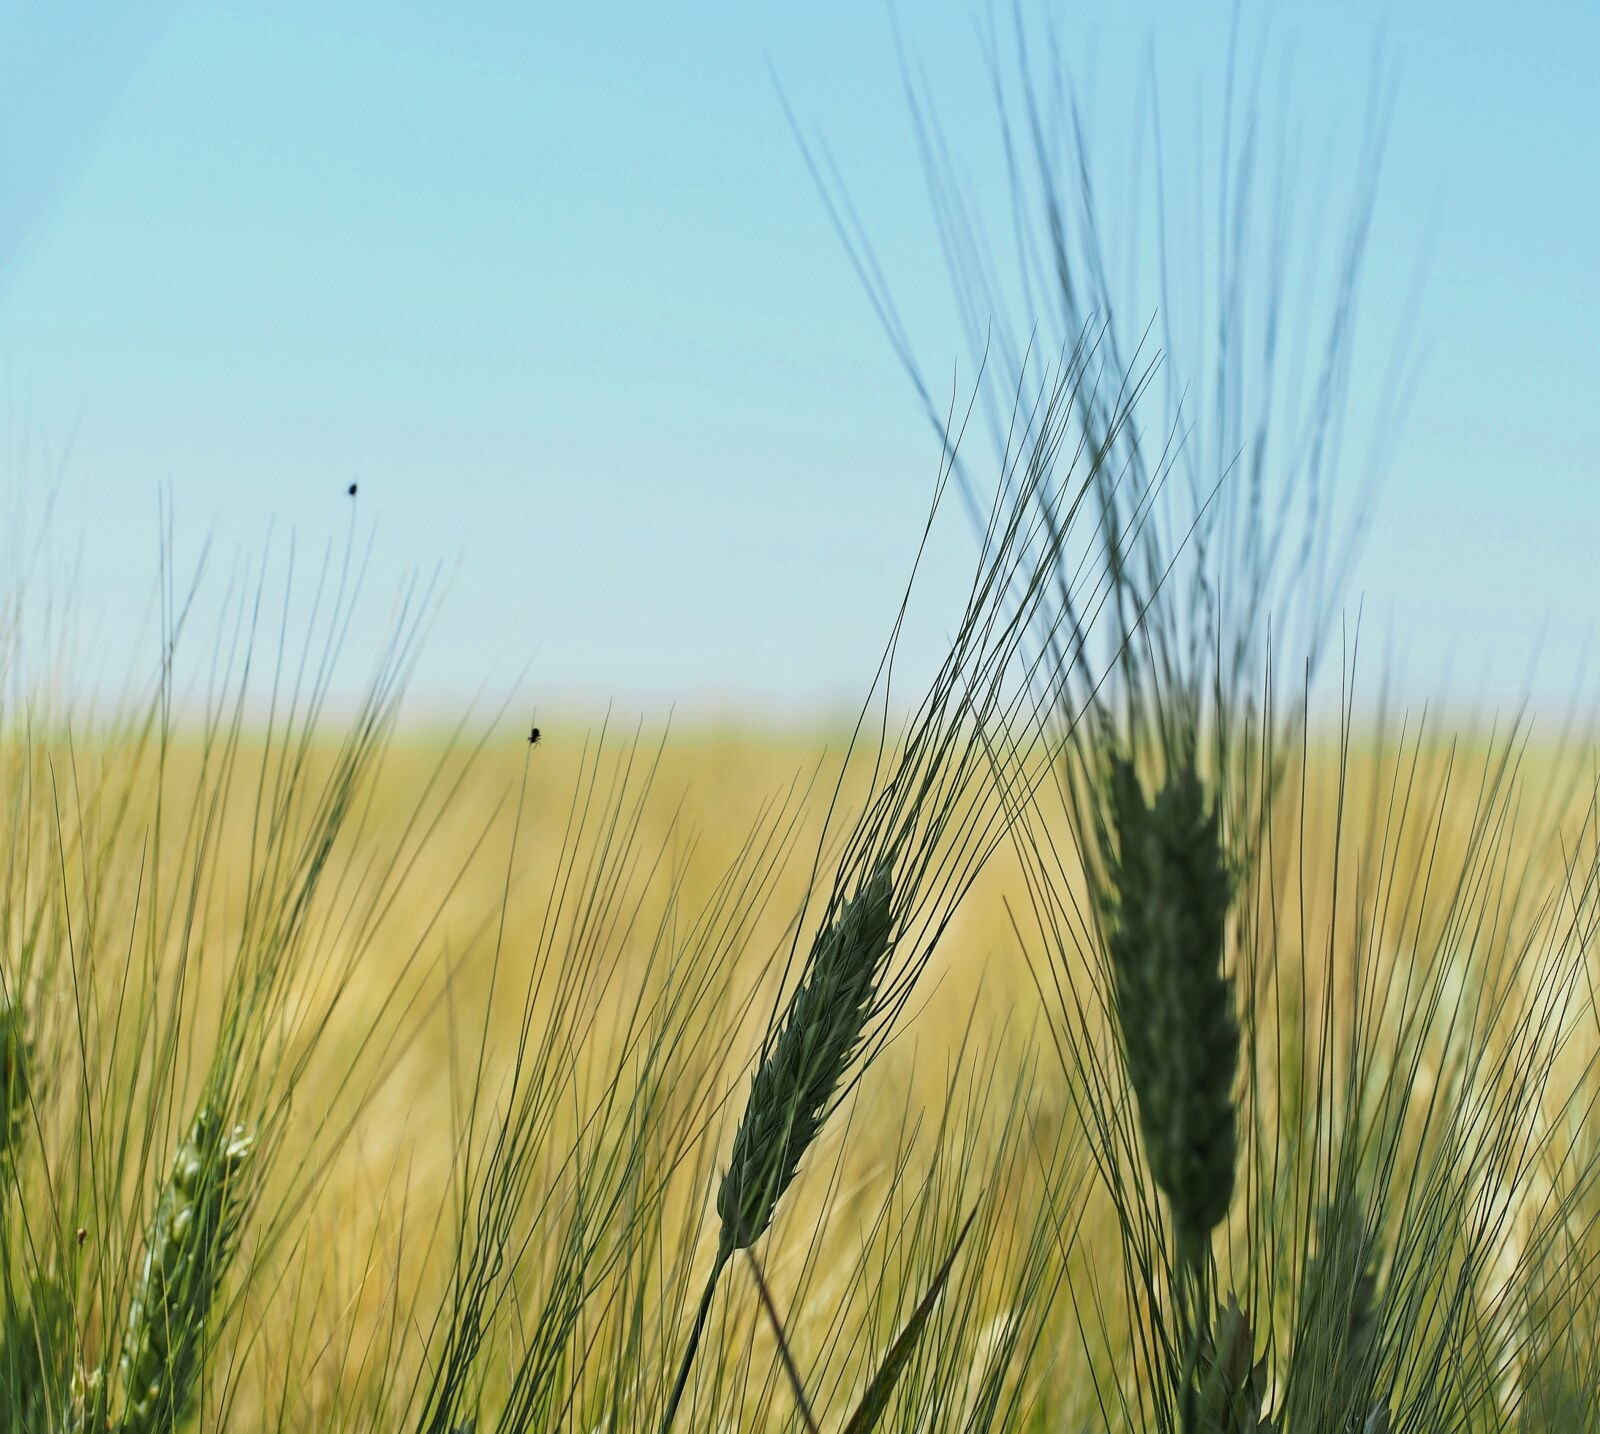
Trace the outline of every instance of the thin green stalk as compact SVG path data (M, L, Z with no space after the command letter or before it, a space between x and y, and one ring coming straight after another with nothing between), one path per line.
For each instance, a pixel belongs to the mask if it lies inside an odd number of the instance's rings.
M660 1434L668 1434L679 1406L704 1329L720 1275L732 1253L732 1247L724 1242L719 1249L701 1298L680 1365L660 1426Z
M793 1357L782 1321L765 1279L762 1268L752 1248L746 1247L745 1253L762 1302L773 1329L779 1353L804 1422L810 1434L819 1434L819 1429L808 1400L803 1381Z

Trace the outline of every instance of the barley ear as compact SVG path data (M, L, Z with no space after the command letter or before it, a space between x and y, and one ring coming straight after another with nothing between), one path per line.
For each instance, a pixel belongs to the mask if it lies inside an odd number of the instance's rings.
M1231 1293L1218 1318L1202 1353L1195 1426L1201 1434L1276 1434L1276 1426L1262 1415L1267 1383L1265 1358L1253 1361L1253 1336L1250 1323Z
M189 1412L196 1391L211 1308L242 1220L246 1192L244 1176L255 1142L242 1126L230 1126L212 1105L201 1109L175 1159L171 1175L161 1195L131 1302L121 1364L125 1410L118 1429L128 1434L153 1434L175 1428Z
M1299 1324L1301 1332L1288 1374L1291 1390L1301 1375L1316 1392L1316 1403L1337 1417L1340 1427L1355 1430L1383 1427L1374 1420L1387 1417L1381 1404L1370 1402L1370 1391L1375 1378L1381 1321L1376 1274L1378 1247L1366 1227L1358 1203L1340 1198L1324 1208L1319 1218L1317 1251L1307 1262L1301 1281Z
M871 1012L890 945L892 883L888 864L881 864L815 941L804 978L789 1005L778 1034L755 1075L717 1198L723 1250L748 1249L770 1226L776 1206L796 1176L800 1161L816 1136L860 1042Z
M0 1281L0 1422L6 1415L17 1428L31 1428L43 1418L51 1395L65 1387L67 1364L65 1357L72 1316L70 1301L63 1287L42 1270L32 1274L24 1264L25 1278L19 1282L13 1279L9 1238L13 1195L18 1193L15 1170L20 1139L32 1089L33 1049L28 1039L22 1007L0 994L0 1258L5 1262Z
M1191 759L1178 764L1149 803L1130 761L1117 757L1109 773L1105 911L1115 1008L1150 1172L1168 1202L1180 1263L1195 1270L1204 1265L1211 1231L1226 1217L1234 1187L1237 1137L1232 1091L1238 1062L1239 1036L1232 986L1222 970L1226 919L1233 890L1215 812L1207 809L1205 791Z
M721 1224L718 1249L660 1425L663 1434L671 1425L685 1390L721 1271L735 1250L748 1250L769 1227L778 1202L794 1179L801 1159L815 1138L846 1075L870 1018L891 947L893 886L889 861L885 858L815 939L802 979L755 1075L715 1203Z
M17 1291L8 1277L0 1282L0 1297L5 1303L0 1315L0 1429L23 1431L47 1428L52 1416L58 1415L71 1384L73 1319L71 1294L61 1281L44 1272L30 1272Z
M24 1013L21 1007L8 998L0 996L0 1178L4 1178L14 1160L31 1091L30 1075L32 1060L32 1048L27 1036Z
M102 1371L97 1369L88 1372L77 1366L72 1375L70 1400L64 1425L65 1434L106 1434L110 1427L107 1416L108 1396Z

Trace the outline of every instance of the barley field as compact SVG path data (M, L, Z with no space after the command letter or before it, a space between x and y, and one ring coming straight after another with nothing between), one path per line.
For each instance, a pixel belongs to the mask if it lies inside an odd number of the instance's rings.
M850 871L928 716L878 745L850 732L629 727L570 715L545 719L536 745L503 715L447 735L405 727L386 666L354 720L318 710L315 689L250 721L233 697L170 731L163 698L82 729L43 703L6 728L6 1400L13 1427L361 1429L886 1428L1579 1428L1592 1416L1593 1321L1596 828L1582 743L1432 731L1418 719L1288 727L1270 788L1236 770L1241 806L1207 802L1140 892L1130 826L1163 804L1113 807L1115 866L1076 854L1072 781L1096 752L1040 728L1006 754L982 745L893 851L926 850L928 886L967 882L906 938L915 962L881 1025L853 1015L821 1096L776 1095L768 1132L741 1158L738 1143L781 1056L784 1021L834 1019L843 996L807 1011L802 996L877 887L827 894L829 868ZM1139 951L1161 952L1161 903L1181 899L1173 933L1202 930L1205 898L1166 865L1205 852L1208 830L1229 847L1217 947L1142 979L1116 954L1133 918L1094 917L1098 880L1147 912ZM761 1159L810 1121L778 1190L722 1201L728 1171ZM1226 788L1225 751L1196 755L1194 794ZM1166 1131L1188 1132L1158 1169Z

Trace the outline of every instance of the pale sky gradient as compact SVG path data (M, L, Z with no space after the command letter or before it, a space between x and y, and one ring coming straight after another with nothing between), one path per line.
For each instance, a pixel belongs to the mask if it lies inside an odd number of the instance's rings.
M524 666L540 700L806 713L858 697L886 633L932 482L937 450L833 232L779 104L771 72L836 155L931 370L964 362L912 141L888 7L835 0L806 5L171 4L9 6L0 20L0 355L7 389L5 489L62 478L57 540L84 553L79 605L105 649L125 649L155 569L159 494L171 491L182 563L212 530L222 554L258 550L270 525L316 549L345 530L348 482L360 480L359 523L376 525L375 597L405 569L444 563L454 575L417 681L426 700L444 705ZM1430 259L1417 322L1423 374L1350 600L1402 633L1410 671L1431 676L1451 644L1467 696L1511 701L1542 632L1541 694L1566 693L1600 599L1600 5L1351 2L1276 8L1273 29L1312 133L1358 119L1377 43L1398 63L1399 89L1372 261L1369 309L1380 321L1402 313L1421 252ZM1060 32L1105 124L1118 122L1147 43L1179 109L1221 73L1229 7L1121 1L1064 6ZM973 164L989 152L993 114L974 43L982 5L902 4L899 23ZM933 595L957 599L968 548L955 520L928 574Z

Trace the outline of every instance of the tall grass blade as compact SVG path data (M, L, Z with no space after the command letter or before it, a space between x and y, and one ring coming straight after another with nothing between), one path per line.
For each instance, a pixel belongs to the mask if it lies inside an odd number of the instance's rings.
M975 1206L965 1220L947 1256L936 1272L928 1288L893 1342L855 1409L843 1427L842 1434L871 1434L887 1411L896 1385L915 1352L918 1342L947 1282L978 1213Z

